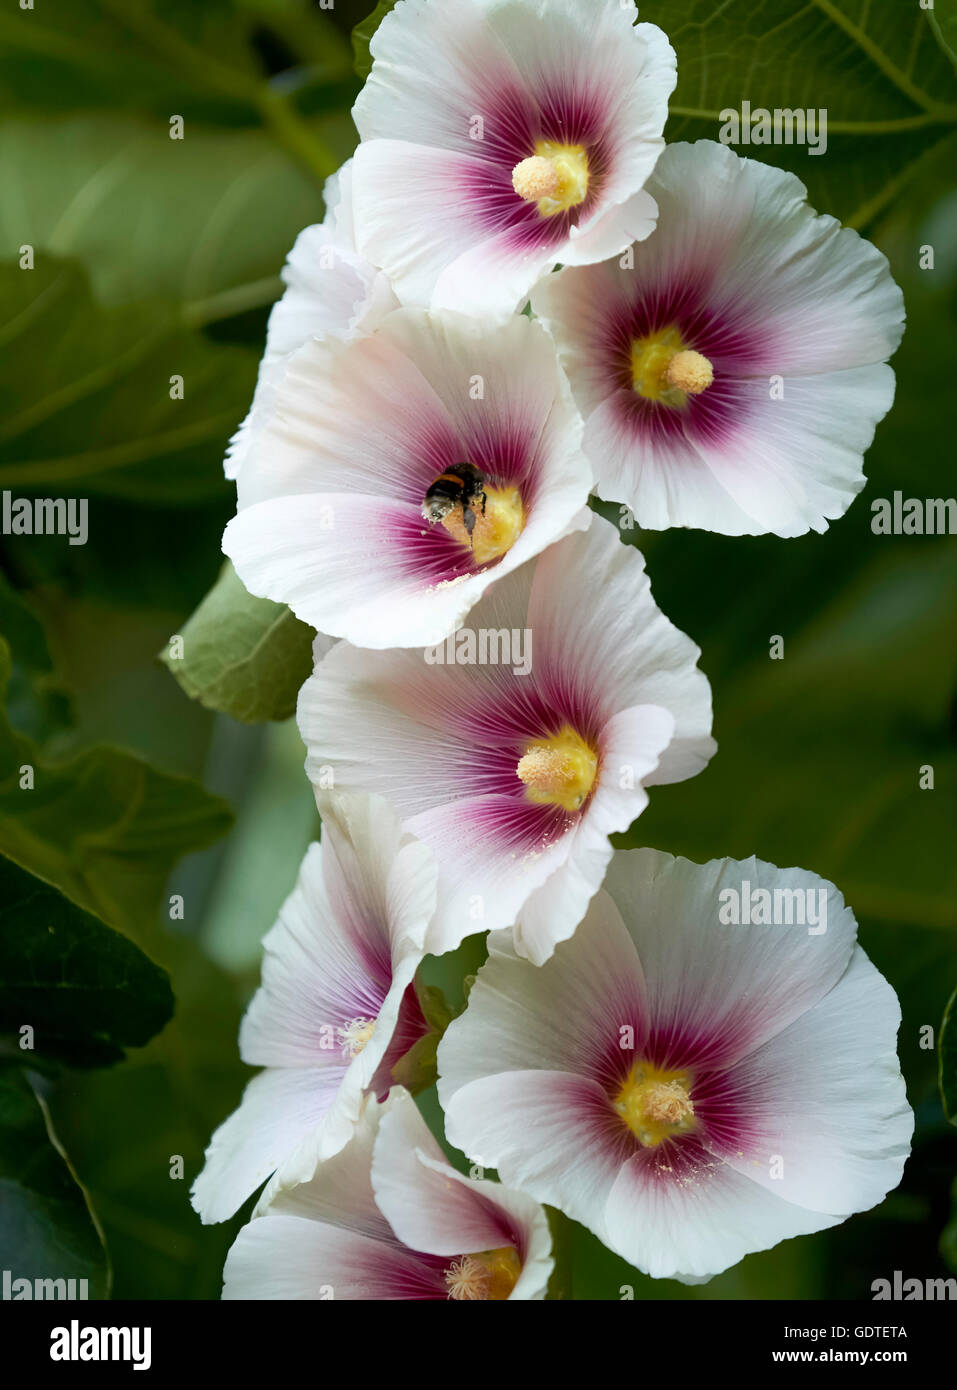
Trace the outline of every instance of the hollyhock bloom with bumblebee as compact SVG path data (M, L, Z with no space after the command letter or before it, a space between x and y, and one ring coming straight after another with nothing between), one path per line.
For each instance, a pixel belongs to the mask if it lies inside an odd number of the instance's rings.
M320 1166L308 1181L281 1188L240 1233L226 1258L224 1299L529 1301L543 1299L552 1269L550 1236L544 1212L535 1200L492 1181L461 1176L445 1159L408 1093L397 1087L382 1104L370 1097L347 1147Z
M808 206L805 188L794 174L739 156L713 141L669 145L648 184L660 206L655 235L620 258L585 268L570 267L540 283L532 296L533 308L554 334L586 423L585 443L602 497L628 504L641 528L696 527L731 535L801 535L843 515L865 482L861 460L894 397L894 373L886 363L902 337L905 306L883 255L855 232Z
M254 435L237 481L239 513L226 528L222 546L249 591L288 604L299 617L323 633L371 648L424 645L455 632L488 585L566 534L581 519L591 486L591 470L581 451L581 422L546 330L521 315L497 326L455 315L400 309L389 315L374 333L348 343L312 340L289 358L269 411Z
M439 1087L449 1139L477 1163L496 1167L502 1179L588 1226L608 1247L649 1275L699 1282L786 1238L825 1229L877 1204L900 1181L913 1127L895 1047L902 1014L894 992L857 944L855 919L835 887L802 870L725 859L700 866L650 849L616 853L600 891L574 936L538 969L519 957L507 932L489 937L490 959L478 974L465 1014L451 1024L438 1049ZM772 894L826 890L826 932L798 925L732 924L721 911L722 892L746 882Z
M240 1049L244 1062L266 1068L248 1084L239 1108L214 1133L191 1195L204 1223L227 1219L267 1179L294 1181L310 1176L319 1160L339 1151L351 1137L366 1091L385 1096L392 1085L392 1068L428 1030L412 983L436 901L436 867L428 848L403 832L392 809L379 797L324 796L320 801L322 840L308 849L296 886L281 909L278 921L264 939L263 980L241 1024Z
M323 658L300 692L297 720L307 749L307 771L316 786L330 775L343 790L376 789L391 799L408 830L432 848L439 865L439 900L428 949L441 954L478 929L514 927L518 949L535 962L543 962L580 921L611 857L610 834L627 829L648 803L647 786L684 780L698 772L712 755L710 690L692 641L671 624L654 603L641 555L603 518L586 512L583 527L492 586L472 612L469 631L479 634L524 633L532 640L527 671L499 661L444 662L445 648L378 653L339 643Z
M576 0L401 0L379 25L371 42L372 70L352 112L361 140L353 162L356 239L363 254L387 272L403 302L473 312L508 314L522 305L533 282L557 264L589 264L617 254L654 230L655 203L642 188L662 149L668 99L676 85L676 57L664 34L654 24L638 24L631 0L591 0L586 17Z

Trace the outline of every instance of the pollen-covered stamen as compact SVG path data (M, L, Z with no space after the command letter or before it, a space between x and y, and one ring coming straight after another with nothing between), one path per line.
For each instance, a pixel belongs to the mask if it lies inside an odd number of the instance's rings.
M354 1017L345 1026L337 1028L337 1035L341 1043L343 1054L353 1058L361 1052L370 1040L375 1030L376 1020L363 1017Z
M535 146L535 153L516 164L512 172L513 189L523 200L536 203L541 214L547 218L581 204L587 195L589 183L588 157L584 147L539 139Z
M647 1063L636 1063L614 1099L613 1106L644 1147L654 1147L668 1138L688 1132L695 1124L694 1104L691 1097L691 1081L687 1072L663 1071Z
M674 407L685 406L689 395L698 395L708 388L714 381L714 367L707 357L685 345L677 328L672 325L633 341L631 348L631 371L634 390L646 399Z
M703 355L693 350L681 350L671 359L666 370L667 381L673 386L689 394L699 394L712 384L714 377L713 367L709 359Z
M555 804L570 812L579 811L591 791L596 777L598 762L597 754L575 730L566 725L557 734L533 741L519 760L516 769L517 776L525 784L527 797L538 804Z
M445 1281L449 1298L458 1301L503 1301L508 1299L521 1273L521 1259L513 1246L505 1247L461 1256L452 1262L445 1272Z
M524 201L535 201L547 197L553 197L559 191L560 177L558 170L552 160L542 156L536 155L526 158L515 165L512 174L512 182L514 190Z

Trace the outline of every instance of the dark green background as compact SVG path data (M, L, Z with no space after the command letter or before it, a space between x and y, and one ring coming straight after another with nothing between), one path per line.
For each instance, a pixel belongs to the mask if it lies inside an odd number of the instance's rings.
M49 1069L37 1084L106 1234L118 1297L216 1298L225 1251L237 1226L202 1228L187 1199L212 1128L235 1106L249 1072L237 1062L237 1021L258 976L258 946L317 826L293 724L243 725L191 702L156 657L217 578L220 532L234 505L220 466L226 440L246 410L283 259L301 227L322 217L321 183L355 144L348 111L358 87L348 33L369 6L338 0L331 11L304 0L43 0L35 11L0 13L0 278L7 328L0 331L0 486L20 495L89 497L90 544L71 548L60 538L3 538L0 625L14 652L8 698L10 759L29 737L40 760L76 759L52 775L58 795L22 820L23 793L0 779L0 849L135 941L171 975L177 1015L153 1041L108 1069ZM749 150L797 171L817 208L854 225L886 251L907 303L908 327L896 359L897 399L866 458L867 490L824 537L731 539L695 532L640 535L658 602L700 645L714 692L719 755L694 781L658 790L628 839L703 860L727 854L802 865L835 880L860 918L862 942L902 997L901 1055L918 1132L902 1186L879 1207L826 1234L784 1243L696 1290L637 1276L583 1231L574 1234L574 1295L612 1299L629 1283L639 1298L868 1298L875 1277L938 1275L957 1265L950 1215L957 1140L939 1105L935 1052L920 1046L921 1028L937 1029L957 978L955 633L957 549L950 538L873 535L870 504L876 496L954 496L955 294L957 290L957 208L953 5L939 0L932 21L914 0L779 0L773 7L742 0L647 0L640 17L662 24L678 52L679 78L667 138L716 137L723 106L827 107L829 150L819 158L798 147ZM474 941L430 972L453 996L479 955ZM185 400L169 401L171 374L185 377ZM168 920L169 895L183 895L184 920ZM17 268L22 245L35 247L35 270ZM919 790L919 768L933 765L935 789ZM185 139L169 140L170 116L184 117ZM934 246L935 269L919 269L919 249ZM768 658L772 636L784 637L784 660ZM170 1180L174 1156L183 1156L185 1178Z

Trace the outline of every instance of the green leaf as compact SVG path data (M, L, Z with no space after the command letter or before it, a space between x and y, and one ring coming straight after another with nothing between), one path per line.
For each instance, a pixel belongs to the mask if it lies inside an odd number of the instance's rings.
M69 901L55 889L0 856L0 1034L11 1034L10 1052L25 1062L34 1056L82 1066L105 1065L122 1059L125 1047L142 1046L172 1017L173 1000L168 977L136 945ZM27 1025L32 1031L30 1052L23 1049L20 1030Z
M295 617L287 607L249 594L227 561L215 585L161 657L187 694L208 707L247 723L285 719L294 713L299 690L312 670L312 647L315 631Z
M780 0L773 5L715 4L713 0L641 0L640 19L663 27L677 53L679 82L671 101L667 140L718 139L724 109L740 110L743 99L756 109L827 110L827 153L811 155L806 145L737 145L737 153L784 165L806 182L813 205L859 227L867 225L901 189L922 157L954 131L957 118L952 63L939 44L929 22L929 12L915 3L861 4L859 0Z
M76 264L43 260L31 272L7 263L0 266L0 295L9 309L8 324L0 339L0 487L16 492L32 491L33 496L85 496L93 494L183 506L194 501L228 496L221 463L228 439L247 409L256 378L256 353L240 348L215 345L158 309L103 310L94 302L86 275ZM11 550L70 547L67 537L12 536L6 541ZM88 544L110 548L115 538L97 533L97 507L91 507Z
M405 1054L393 1065L391 1074L394 1082L406 1088L414 1097L436 1083L437 1067L436 1055L440 1037L437 1033L429 1032L419 1038Z
M35 739L42 740L70 722L70 707L68 698L60 686L48 646L45 632L39 617L30 605L0 574L0 634L7 638L14 655L7 701L8 716L15 726Z
M164 118L175 112L191 120L244 123L258 119L258 92L265 74L255 43L265 26L291 49L291 59L305 59L317 68L316 82L327 88L346 75L348 52L329 16L316 11L307 0L202 0L101 0L44 0L28 12L11 5L0 16L0 100L5 108L78 110L108 107L144 109Z
M957 554L949 545L927 541L917 552L893 548L870 564L849 589L814 612L812 587L795 578L817 554L818 582L834 581L824 557L841 543L818 537L788 543L763 589L753 578L765 572L766 545L742 549L741 560L753 575L744 600L729 605L725 620L738 629L737 640L748 641L752 605L763 615L764 635L752 643L753 659L727 680L721 678L720 644L703 639L705 671L714 679L716 755L705 771L679 787L654 788L649 808L617 844L649 844L696 859L755 854L773 863L811 868L838 884L854 911L877 920L957 930L957 861L946 851L948 828L957 818L957 758L949 728L957 642ZM784 635L783 659L769 656L770 635ZM650 566L653 581L665 568L655 545ZM662 585L658 597L665 611L682 624ZM924 767L933 768L934 788L920 786ZM724 554L727 547L708 543L704 553ZM791 616L795 608L811 614L805 624ZM704 571L715 574L721 562L714 558Z
M111 1281L109 1264L101 1233L86 1196L54 1131L45 1102L17 1067L0 1067L0 1247L13 1279L87 1279L89 1298L107 1298Z
M950 1123L957 1126L957 990L949 1000L945 1010L939 1033L939 1081L941 1097L945 1115Z
M137 938L152 932L166 876L174 862L184 853L208 846L227 831L233 819L226 804L191 780L161 772L130 753L103 745L85 750L65 763L46 763L31 740L15 731L0 713L0 851L24 868L55 885L77 904ZM6 690L11 665L8 644L0 638L0 699Z
M928 12L928 19L941 45L957 67L957 0L936 0L936 6Z
M59 1131L70 1136L70 1149L104 1227L116 1275L116 1294L125 1298L218 1299L222 1288L222 1266L227 1251L246 1215L214 1227L203 1226L189 1204L188 1189L203 1165L204 1150L214 1129L237 1107L252 1072L240 1062L236 1042L242 1010L235 983L206 959L194 939L166 933L160 956L171 975L177 1006L173 1021L144 1048L132 1052L122 1066L76 1072L51 1098L50 1106Z
M352 41L355 72L364 81L371 70L373 62L370 50L371 41L383 18L394 9L396 0L380 0L374 11L358 24L352 31Z
M188 126L183 140L170 140L168 128L125 117L93 115L57 120L8 122L0 133L0 161L8 206L17 210L0 223L0 257L19 257L21 245L32 245L38 263L48 257L79 259L88 271L96 298L107 306L158 300L168 306L188 304L194 321L203 322L271 303L281 289L277 276L301 228L322 218L321 186L262 129L231 131ZM343 113L316 128L329 144L326 175L352 151L356 133Z

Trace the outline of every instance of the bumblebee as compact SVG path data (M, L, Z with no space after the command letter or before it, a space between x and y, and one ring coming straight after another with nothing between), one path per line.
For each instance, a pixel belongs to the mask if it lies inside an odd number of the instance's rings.
M442 521L457 506L461 506L464 525L470 540L476 523L476 509L480 504L483 517L486 509L485 476L471 464L463 462L455 464L436 478L427 491L422 508L423 517L431 524Z

